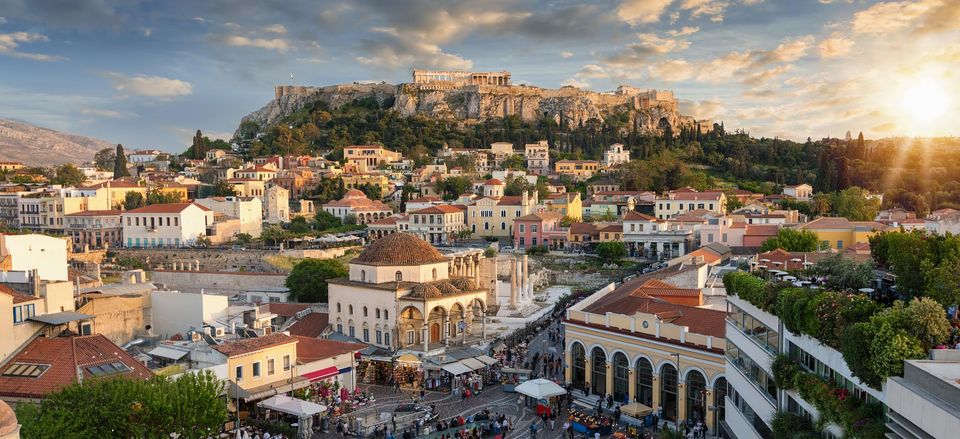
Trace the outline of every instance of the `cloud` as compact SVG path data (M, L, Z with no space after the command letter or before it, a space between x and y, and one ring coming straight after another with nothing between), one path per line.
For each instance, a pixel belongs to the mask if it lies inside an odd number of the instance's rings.
M871 131L878 132L891 133L897 130L897 124L886 122L888 123L882 123L871 127Z
M849 53L854 44L854 41L840 34L833 34L832 36L820 42L819 46L819 53L822 58L834 58L843 56Z
M445 53L439 45L404 38L394 29L376 29L383 37L378 39L368 38L361 41L358 46L363 55L356 56L354 60L363 65L385 69L408 69L414 67L458 70L470 70L473 65L472 61L455 54Z
M744 85L757 86L763 85L770 81L791 70L793 66L789 64L785 64L769 69L754 73L746 77L743 81Z
M20 22L28 22L37 23L48 28L93 29L98 30L116 28L125 22L123 8L132 6L133 1L129 3L110 0L48 0L44 1L36 0L2 0L0 4L0 10L4 11L6 18Z
M915 20L928 12L934 3L938 4L939 0L934 1L918 1L882 2L873 5L867 9L854 14L852 25L854 32L860 34L882 34L897 31L911 26Z
M623 21L632 25L655 23L659 21L661 16L669 5L672 3L672 0L623 0L618 7L616 11L619 18Z
M264 32L279 34L287 34L287 29L284 25L280 24L273 24L263 28Z
M741 0L741 3L747 6L752 6L758 4L763 3L764 0Z
M24 32L13 32L15 33L0 34L0 55L4 55L38 61L57 61L67 59L63 57L34 53L30 53L17 50L20 44L39 42L46 42L50 40L44 35L36 33Z
M777 48L769 52L759 52L761 61L782 62L790 62L795 61L803 57L815 41L814 37L810 35L806 35L792 39L785 40L779 44Z
M707 119L719 119L725 111L724 103L720 100L705 100L697 101L680 99L679 102L679 109L682 114L691 116L698 120Z
M286 53L292 49L290 42L281 38L254 38L238 35L227 35L222 38L222 41L229 46L240 47L252 47L276 51L282 53Z
M684 50L691 46L689 41L677 38L661 37L653 33L641 33L636 35L639 42L627 44L624 49L603 58L608 63L616 65L629 66L637 66L647 64L651 56L661 55Z
M81 108L80 113L84 115L103 118L118 119L123 119L137 117L139 116L134 113L103 109L91 108Z
M193 88L191 84L184 81L157 76L136 75L130 76L115 72L107 72L103 75L111 80L112 85L116 90L134 95L147 97L168 98L193 94Z
M690 11L692 19L701 16L707 16L713 22L719 22L723 21L725 11L729 4L728 2L720 0L684 0L681 5L681 9Z
M691 78L694 74L695 66L684 60L667 60L652 64L648 67L647 72L650 78L670 82L677 82L684 81Z
M570 86L586 90L590 88L590 83L587 81L573 77L575 78L569 78L565 80L560 83L561 86Z
M676 29L668 31L667 35L674 37L678 37L691 35L699 31L700 29L699 27L685 26L680 29Z
M562 58L566 59L570 58L574 56L574 53L569 51L562 51L560 54Z
M0 25L6 24L7 22L6 18L5 18L2 16L0 16Z

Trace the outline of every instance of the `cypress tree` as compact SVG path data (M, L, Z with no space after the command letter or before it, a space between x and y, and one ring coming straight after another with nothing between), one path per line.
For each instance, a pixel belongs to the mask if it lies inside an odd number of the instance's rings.
M116 148L116 154L114 166L114 178L125 177L130 175L127 168L127 162L126 158L122 144L118 144Z

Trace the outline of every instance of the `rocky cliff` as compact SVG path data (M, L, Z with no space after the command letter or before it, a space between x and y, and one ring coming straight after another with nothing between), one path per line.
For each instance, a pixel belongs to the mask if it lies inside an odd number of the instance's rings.
M489 119L515 115L528 122L547 117L574 127L593 119L602 120L612 114L627 115L626 129L635 128L642 133L660 133L668 125L677 133L681 126L693 126L697 123L692 117L680 115L675 99L651 101L629 93L600 93L569 87L554 89L524 86L493 86L479 85L445 88L435 88L418 84L406 84L394 85L382 84L350 84L321 87L278 87L276 98L260 109L244 117L242 121L253 120L266 129L312 102L324 102L335 108L361 98L373 98L382 105L392 105L393 109L406 116L419 115L455 120L467 124Z
M23 123L8 120L0 119L0 161L18 161L31 166L56 165L67 163L79 164L83 162L91 161L98 150L116 146L104 141L83 136L60 132Z

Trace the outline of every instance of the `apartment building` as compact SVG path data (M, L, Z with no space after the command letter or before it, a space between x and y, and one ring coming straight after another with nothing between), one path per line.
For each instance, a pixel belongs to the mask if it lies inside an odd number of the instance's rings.
M474 204L467 206L467 223L472 233L478 236L503 238L512 240L514 232L513 233L514 220L534 211L537 201L536 191L531 194L524 192L520 196L484 197L477 199Z
M465 218L466 214L466 206L455 206L442 204L410 212L407 221L408 227L407 231L432 244L449 244L455 241L460 233L467 229Z
M401 153L388 150L382 146L378 145L354 145L344 147L343 152L345 161L347 165L355 165L357 172L367 172L375 169L379 166L398 161L403 157Z
M194 202L209 209L239 220L239 229L238 233L245 233L250 235L255 238L259 237L262 231L263 215L262 203L260 199L255 197L232 197L213 197L198 199Z
M86 249L106 249L122 246L122 235L121 216L122 210L89 210L66 215L65 234L70 237L75 252L80 252Z
M692 189L670 191L664 196L655 198L655 216L659 219L668 219L695 210L708 210L721 215L726 214L726 195L722 192L699 192Z
M629 254L639 257L644 257L652 259L669 259L683 255L693 250L695 243L692 230L671 222L633 211L625 213L623 220L623 241L627 247Z
M18 198L18 221L21 227L57 233L63 232L65 225L65 216L74 213L89 210L109 210L108 192L104 189L85 189L65 188L54 186L43 191L27 194Z
M611 167L626 163L630 161L630 150L620 143L616 143L609 146L604 152L602 163L604 167Z
M138 184L138 182L128 179L121 179L117 180L110 180L87 186L81 189L88 190L98 190L102 189L106 190L108 201L108 205L102 209L113 209L123 205L128 192L135 192L146 198L147 194L147 188Z
M266 182L278 176L277 168L271 164L265 165L255 165L239 170L234 173L234 178L258 180Z
M515 219L513 244L516 249L526 249L541 245L551 249L564 248L567 235L567 229L560 226L560 222L564 216L559 213L552 211L539 211Z
M555 163L555 171L558 175L571 177L577 181L583 181L588 179L598 172L600 167L599 162L591 160L560 160Z
M268 184L263 199L263 205L264 221L270 224L277 224L289 222L289 218L290 208L289 204L290 198L290 192L286 188L273 184Z
M219 364L226 364L229 383L227 391L230 397L251 401L274 395L281 388L290 391L309 386L310 381L295 374L298 338L281 333L274 333L260 337L234 340L212 347L220 355Z
M207 226L213 224L213 211L205 206L194 203L152 204L141 208L126 211L121 214L124 242L124 246L130 248L157 247L181 247L195 244L197 239L206 236Z
M540 175L547 175L550 170L549 145L547 140L541 140L536 143L524 145L524 157L526 161L527 169L532 173Z

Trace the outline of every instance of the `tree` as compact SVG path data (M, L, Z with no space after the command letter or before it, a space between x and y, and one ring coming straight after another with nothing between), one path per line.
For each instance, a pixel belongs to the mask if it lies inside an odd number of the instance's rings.
M308 258L296 264L286 280L286 285L290 292L291 299L301 302L314 302L326 303L328 299L328 289L327 280L329 279L347 276L348 271L345 265L337 259L327 259L323 260Z
M142 207L146 205L146 201L144 197L140 192L132 191L128 191L125 195L123 205L124 210L131 210L136 209Z
M860 289L869 287L871 282L874 278L873 265L872 261L861 263L837 253L819 261L813 267L813 271L819 275L827 276L827 286L831 289L841 291L856 292Z
M524 191L528 191L532 189L532 187L524 177L519 176L507 179L504 188L504 195L509 196L517 196L521 195Z
M278 225L272 225L262 230L260 237L261 240L272 245L277 245L289 237L289 233L282 228Z
M308 233L312 230L310 225L306 219L302 216L297 216L291 220L288 230L294 234L304 234Z
M212 195L219 197L238 196L237 192L232 185L225 180L218 180L213 184L212 191Z
M371 183L365 183L357 186L356 188L362 191L369 199L374 200L378 200L382 199L382 188L380 185Z
M476 171L476 157L472 154L456 154L447 160L446 162L449 168L460 167L464 173L472 173Z
M816 233L808 230L800 230L788 228L782 228L777 231L776 236L769 238L761 244L761 252L771 251L779 248L789 252L810 252L817 251L820 242Z
M237 242L245 245L251 243L253 239L252 235L248 233L239 233L234 236L234 240Z
M151 190L147 192L146 205L161 204L179 203L184 201L178 192L166 192L156 188Z
M435 189L442 194L443 198L447 200L453 200L463 194L467 194L473 192L473 184L471 178L460 176L456 176L440 180L435 185Z
M318 210L315 215L314 219L315 223L315 229L320 231L330 229L341 226L342 224L341 220L335 216L328 212L324 210Z
M60 166L56 169L56 176L51 182L65 186L77 186L83 183L86 179L85 174L73 165L68 163Z
M624 242L612 241L598 243L595 250L598 257L605 263L611 263L616 262L627 256L627 250Z
M734 192L726 192L726 201L725 208L727 212L732 212L744 206L743 204Z
M503 169L516 170L522 170L526 171L526 161L523 155L515 154L507 157L501 162L501 166Z
M226 400L221 397L224 384L209 371L182 374L175 379L158 375L148 380L136 380L124 377L95 378L67 386L50 394L39 404L25 403L17 405L17 417L22 426L21 435L31 438L91 437L144 437L157 438L174 436L187 439L198 439L215 436L228 418Z
M114 148L105 148L100 150L95 154L94 159L94 163L97 170L103 171L112 170L115 164L116 156Z
M960 305L960 256L956 253L952 253L945 258L940 264L936 264L932 259L926 259L921 262L921 272L925 273L924 286L925 295L936 301L944 307L953 307L956 311L956 305Z
M834 215L844 217L852 221L872 221L876 216L879 210L880 204L879 200L873 197L867 198L868 193L864 189L857 187L851 187L835 193L831 197L831 210Z
M114 167L113 169L114 173L113 177L118 178L128 176L130 175L127 166L127 162L125 153L122 144L118 144L116 148L115 157Z
M200 130L198 128L192 142L193 156L194 159L204 159L205 155L205 144L204 139Z

